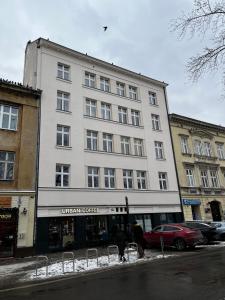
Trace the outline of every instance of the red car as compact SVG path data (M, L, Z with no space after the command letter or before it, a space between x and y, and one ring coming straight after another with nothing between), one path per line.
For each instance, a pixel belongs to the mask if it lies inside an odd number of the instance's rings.
M159 238L163 238L164 246L169 247L174 247L178 250L183 250L187 247L194 247L198 244L199 244L203 241L203 237L200 231L198 230L189 228L184 226L180 224L164 224L154 228L152 231L144 233L144 239L147 245L151 247L159 247L161 244L161 239Z

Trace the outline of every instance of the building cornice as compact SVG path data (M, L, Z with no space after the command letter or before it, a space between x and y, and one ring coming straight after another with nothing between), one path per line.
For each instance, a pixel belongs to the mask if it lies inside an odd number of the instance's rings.
M140 80L144 81L148 83L157 85L161 87L166 87L168 84L162 81L156 80L149 77L124 68L118 66L96 58L80 52L76 51L72 49L42 38L40 38L36 40L31 43L36 43L38 48L42 47L49 48L58 52L69 55L78 59L88 62L92 64L95 64L113 71L118 72L127 76L130 76L138 80ZM30 40L27 44L27 45L32 42Z

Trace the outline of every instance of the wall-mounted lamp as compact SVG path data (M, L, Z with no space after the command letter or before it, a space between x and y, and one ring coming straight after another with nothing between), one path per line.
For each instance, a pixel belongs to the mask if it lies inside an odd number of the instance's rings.
M27 213L28 212L26 208L24 208L22 212L22 214L26 215Z

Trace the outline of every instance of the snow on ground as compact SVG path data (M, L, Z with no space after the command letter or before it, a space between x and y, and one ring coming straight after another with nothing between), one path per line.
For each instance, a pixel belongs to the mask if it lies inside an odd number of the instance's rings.
M208 248L221 247L225 247L225 241L220 241L222 242L216 243L203 245L199 245L195 247L197 248Z
M33 264L34 264L33 260L32 262L24 262L12 264L0 266L0 276L11 273L13 273L24 268L29 266Z

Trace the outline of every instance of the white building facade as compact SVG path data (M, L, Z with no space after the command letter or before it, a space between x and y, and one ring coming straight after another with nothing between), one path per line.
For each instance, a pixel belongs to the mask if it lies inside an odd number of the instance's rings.
M41 38L27 44L25 56L24 83L42 90L39 165L37 220L37 246L40 251L77 247L96 244L102 239L101 232L106 232L104 239L110 239L113 226L117 224L125 229L128 223L137 220L147 232L154 226L163 222L175 222L180 220L181 212L176 173L169 126L166 99L166 84L83 54Z

